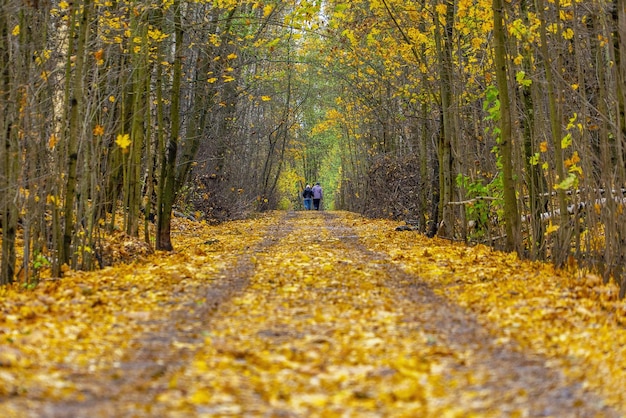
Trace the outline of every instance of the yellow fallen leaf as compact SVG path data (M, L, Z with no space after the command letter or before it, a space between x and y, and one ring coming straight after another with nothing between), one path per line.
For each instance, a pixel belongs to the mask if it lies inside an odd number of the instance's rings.
M199 404L205 404L210 402L211 401L211 397L209 393L205 390L198 390L193 393L193 394L189 399L190 403L198 405Z

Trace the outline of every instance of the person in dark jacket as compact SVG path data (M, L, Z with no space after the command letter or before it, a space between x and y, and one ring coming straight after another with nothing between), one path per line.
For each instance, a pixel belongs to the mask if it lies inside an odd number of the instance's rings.
M311 210L312 206L313 196L313 192L311 186L307 184L302 194L304 206L305 210Z

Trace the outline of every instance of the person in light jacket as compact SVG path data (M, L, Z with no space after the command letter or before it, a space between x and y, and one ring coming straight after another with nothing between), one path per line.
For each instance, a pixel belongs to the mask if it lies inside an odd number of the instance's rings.
M319 182L318 182L313 186L312 190L313 194L313 208L316 210L320 210L321 204L322 199L323 201L323 192L322 187L321 187Z

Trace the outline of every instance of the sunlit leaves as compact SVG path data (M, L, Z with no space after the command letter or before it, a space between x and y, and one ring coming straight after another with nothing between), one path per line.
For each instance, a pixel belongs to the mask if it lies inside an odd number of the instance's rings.
M46 203L50 205L54 205L55 206L60 207L62 203L60 198L56 196L52 195L48 195L46 199Z
M548 235L553 233L559 230L559 225L556 225L552 223L552 220L550 220L548 225L546 228L545 234Z
M210 325L211 332L190 367L174 380L187 382L185 392L189 394L182 399L173 394L158 399L174 408L190 405L212 411L235 411L242 415L253 408L258 411L276 407L308 415L316 411L359 411L363 414L369 411L401 411L419 415L431 399L445 397L440 370L434 367L450 355L446 348L436 343L427 344L428 338L418 328L403 321L402 316L397 310L402 301L394 300L392 292L383 286L375 265L368 266L363 253L355 252L335 237L324 232L320 217L303 217L293 224L296 229L273 246L271 252L259 253L254 259L257 268L248 291L236 297ZM244 402L251 392L256 394L254 403ZM316 235L325 241L311 241Z
M94 136L102 136L104 133L104 128L103 126L98 124L93 128L93 132Z
M535 153L530 157L529 162L531 165L535 166L539 163L540 155L539 153Z
M573 38L574 36L574 31L570 28L566 28L568 29L564 30L562 35L564 39L569 40Z
M152 28L148 30L148 36L152 41L157 42L161 42L168 38L171 35L162 32L161 30L154 28Z
M98 65L100 66L104 64L104 59L103 61L104 53L104 52L102 48L92 53L97 64Z
M527 78L526 77L526 73L523 71L518 71L516 74L516 81L521 85L527 87L531 85L533 81Z
M623 363L626 334L621 325L626 309L617 299L616 286L603 286L600 278L583 273L558 272L551 265L521 261L514 255L497 252L481 245L470 247L415 234L394 232L395 222L367 219L341 212L325 217L307 213L287 218L277 213L217 226L181 221L174 223L176 246L186 250L175 253L144 254L143 260L90 273L69 273L63 280L46 280L31 292L16 287L0 288L1 327L5 338L0 346L0 394L6 397L4 407L17 405L28 396L29 414L40 402L71 402L88 392L92 397L107 399L108 407L120 406L111 396L123 378L125 394L119 397L131 401L122 408L141 410L146 388L156 390L147 402L154 415L195 416L200 410L215 415L267 415L278 410L306 416L342 415L347 416L467 416L470 409L489 417L517 396L520 416L528 415L528 388L510 383L506 399L487 396L494 384L487 351L475 345L462 350L458 340L447 339L432 310L414 301L392 283L406 282L407 289L437 293L436 310L450 309L455 303L475 316L485 331L485 345L494 340L506 350L508 344L562 373L563 388L571 382L600 391L608 404L619 410L626 399L620 384L626 378ZM211 286L222 286L242 271L249 280L248 286L214 309L206 310ZM129 257L140 249L139 243L121 235L107 238L107 250ZM507 364L511 376L523 371L514 360ZM408 273L400 282L389 274L396 268ZM176 358L176 367L155 366ZM178 331L190 338L167 340ZM149 351L164 338L163 351ZM155 357L137 357L138 351ZM150 372L135 373L136 366ZM202 318L192 319L196 309ZM60 199L50 196L50 205ZM80 378L89 369L89 379ZM558 231L551 225L548 234Z
M574 174L570 172L564 180L554 186L554 187L557 191L559 189L564 190L570 190L576 188L578 184L578 177Z
M349 29L347 29L342 32L342 35L346 37L350 42L352 46L356 46L358 42L357 41L356 37L353 31Z
M571 134L569 133L562 138L561 143L561 149L566 149L571 146L573 139Z
M271 40L264 45L270 50L276 47L281 42L281 38L279 37L278 37Z
M58 143L58 136L55 134L51 134L49 138L48 139L48 148L52 150L53 149L55 148L57 143Z
M126 150L130 146L131 142L129 134L118 134L115 142L122 150Z
M141 338L142 332L159 332L153 325L168 317L180 306L200 306L205 302L199 289L219 279L217 272L235 264L239 254L262 238L269 220L264 216L254 220L230 223L219 228L180 220L173 221L173 229L185 232L174 237L176 246L190 250L183 254L150 254L143 243L121 234L107 237L100 254L117 262L143 258L143 265L119 265L92 273L73 273L68 270L62 280L44 280L33 290L24 289L20 286L0 288L0 307L3 313L0 323L4 337L0 346L0 395L10 395L17 399L35 394L49 402L72 399L84 388L72 381L75 371L88 369L93 376L103 373L98 379L102 385L88 384L90 392L97 396L109 396L113 388L106 383L111 371L120 377L128 371L119 365L129 359L128 344ZM59 196L48 195L47 203L58 208L64 203ZM171 350L188 350L190 346L174 340ZM45 259L40 262L39 268L46 269ZM150 381L141 381L139 385L150 384ZM189 324L182 322L178 326L185 327ZM5 403L3 411L8 411Z
M268 17L273 11L274 9L274 5L270 4L268 4L264 6L263 11L263 15L264 17Z
M549 264L520 261L515 255L497 252L483 246L467 247L442 241L430 240L418 235L386 235L385 240L379 239L381 226L360 224L359 229L368 246L390 254L394 262L436 288L438 293L468 309L478 315L480 322L489 328L503 343L514 342L524 349L547 357L549 363L564 370L566 375L575 377L604 395L609 404L619 408L626 403L626 395L610 388L626 380L626 371L622 366L626 336L622 323L626 315L626 305L618 299L619 288L616 284L603 285L601 278L576 269L559 271ZM545 233L551 236L559 230L559 225L549 221ZM602 208L596 205L595 210L599 212ZM389 222L388 230L394 223Z

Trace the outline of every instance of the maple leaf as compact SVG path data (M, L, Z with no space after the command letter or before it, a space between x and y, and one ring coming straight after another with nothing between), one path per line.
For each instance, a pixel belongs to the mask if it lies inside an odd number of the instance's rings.
M129 134L118 134L118 135L115 142L122 150L127 151L127 149L130 145L131 143Z
M102 136L104 133L104 128L103 126L98 124L93 129L93 134L96 136Z
M96 61L97 65L103 65L104 63L103 56L104 58L104 53L103 49L99 49L93 53L94 58Z
M551 220L550 219L549 224L546 228L545 234L548 235L555 232L559 229L559 225L553 225Z

